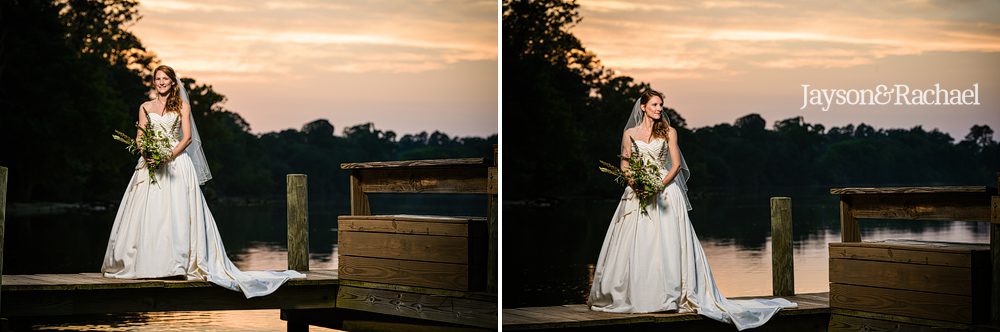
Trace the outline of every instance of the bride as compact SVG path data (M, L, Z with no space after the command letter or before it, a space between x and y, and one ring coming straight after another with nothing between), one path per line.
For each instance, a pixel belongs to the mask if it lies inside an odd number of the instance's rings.
M126 190L114 222L102 267L103 277L120 279L180 277L190 280L205 280L231 290L243 292L247 298L268 295L291 278L305 278L304 274L294 271L240 271L227 256L213 216L210 212L200 187L212 177L201 146L201 142L190 107L186 92L173 69L168 66L159 66L154 72L155 98L140 106L139 127L151 122L155 130L164 131L171 140L172 150L170 161L155 172L155 184L151 180L141 158Z
M765 323L782 308L796 307L795 303L780 298L772 299L730 300L724 297L717 288L708 262L688 216L691 206L687 196L686 182L690 172L678 146L676 129L671 128L662 114L663 94L654 90L646 90L636 102L622 137L622 170L628 170L628 157L636 153L658 165L665 188L643 212L641 202L631 187L626 187L606 235L597 264L588 301L591 310L618 313L643 313L674 310L678 312L695 312L718 321L734 324L740 330L757 327Z

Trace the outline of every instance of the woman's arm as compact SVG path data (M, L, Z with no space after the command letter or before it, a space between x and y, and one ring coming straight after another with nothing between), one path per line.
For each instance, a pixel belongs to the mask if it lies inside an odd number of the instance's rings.
M680 157L680 153L677 140L677 135L676 130L671 127L668 127L668 148L671 160L671 167L667 174L662 181L663 186L669 184L679 172L681 166Z
M629 131L627 129L624 133L622 140L621 161L620 166L623 172L628 173L629 165L628 159L631 155L631 148Z
M138 127L143 128L145 127L147 123L146 112L145 108L148 102L144 102L139 108L138 121ZM141 141L142 131L137 128L136 141L139 142Z
M183 135L176 147L172 151L170 160L172 160L175 158L185 150L187 146L189 146L192 140L190 130L191 126L190 121L191 112L189 107L186 103L182 103L182 106L180 111L181 123L181 129Z

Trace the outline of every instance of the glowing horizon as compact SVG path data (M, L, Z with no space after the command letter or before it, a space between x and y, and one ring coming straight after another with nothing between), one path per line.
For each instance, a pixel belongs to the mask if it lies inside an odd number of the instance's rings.
M378 129L395 131L399 135L439 130L452 136L486 136L497 133L497 4L491 1L467 1L442 7L433 0L392 3L360 0L333 4L320 1L245 2L229 0L205 4L192 0L143 1L138 8L143 17L131 29L162 62L175 68L182 77L192 77L202 84L208 84L227 97L226 108L240 114L250 123L252 132L259 133L301 128L306 123L319 119L328 119L339 133L346 127L373 121Z
M927 130L938 128L960 141L974 124L985 124L1000 131L1000 105L995 101L1000 89L1000 3L994 2L940 2L919 0L890 2L845 1L837 2L717 1L710 2L581 0L579 11L584 20L572 29L587 49L593 51L605 66L644 82L667 94L665 105L676 109L693 128L730 122L746 114L759 113L767 120L769 129L775 121L800 116L810 123L820 123L828 127L865 123L880 128L911 128L920 124ZM884 84L907 84L913 87L926 88L936 83L944 86L966 88L978 82L983 103L977 106L946 107L942 106L891 107L851 106L825 112L798 108L802 103L802 84L829 89L862 89Z

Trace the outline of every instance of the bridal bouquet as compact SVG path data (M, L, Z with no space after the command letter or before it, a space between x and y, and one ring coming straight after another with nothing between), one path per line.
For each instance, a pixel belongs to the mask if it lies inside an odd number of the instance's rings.
M164 131L155 130L147 114L147 122L145 127L135 125L142 134L139 140L134 139L118 130L112 136L112 138L125 144L127 151L133 154L140 154L144 159L144 166L148 171L150 183L155 184L157 183L154 172L167 163L172 153L172 149L170 139ZM177 121L174 124L176 127Z
M628 185L630 180L632 181L631 185L635 193L640 200L643 214L647 214L646 208L664 187L660 178L660 173L659 169L655 163L643 158L638 152L638 148L633 138L632 140L633 150L637 153L633 153L627 158L621 157L628 161L628 171L622 171L620 167L611 164L604 161L600 161L599 171L614 176L615 181L620 184Z

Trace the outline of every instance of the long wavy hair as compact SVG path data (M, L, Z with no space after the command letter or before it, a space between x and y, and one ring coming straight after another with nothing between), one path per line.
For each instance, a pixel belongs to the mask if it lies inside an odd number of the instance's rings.
M667 129L669 125L666 114L661 111L661 115L660 119L654 121L652 132L652 137L667 139ZM640 104L645 105L655 96L660 98L661 102L665 100L664 96L661 92L650 89L642 92L640 96Z
M182 101L180 95L180 88L177 82L177 77L174 69L166 65L159 65L153 72L152 84L154 88L153 95L153 99L158 93L155 88L155 80L157 72L163 72L170 78L173 84L168 93L166 102L164 112L177 112L179 115L182 105Z

